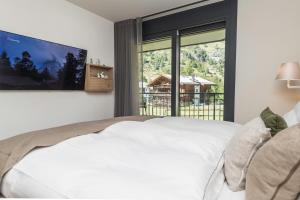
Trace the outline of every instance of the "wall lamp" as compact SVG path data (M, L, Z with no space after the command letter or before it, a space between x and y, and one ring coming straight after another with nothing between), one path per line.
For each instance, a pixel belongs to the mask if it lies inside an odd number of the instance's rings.
M277 80L282 80L287 81L287 87L290 89L300 89L300 85L292 85L292 82L300 80L300 64L297 62L289 62L287 63L283 63L279 68L278 73L276 79Z

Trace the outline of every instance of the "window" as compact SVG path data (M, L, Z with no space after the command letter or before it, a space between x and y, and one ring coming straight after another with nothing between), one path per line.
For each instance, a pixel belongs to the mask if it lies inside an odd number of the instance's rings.
M174 70L180 74L179 79L179 89L178 91L172 87L172 58L174 53L172 50L172 37L161 38L144 42L142 55L143 61L142 65L140 69L141 74L140 79L140 115L168 116L172 116L172 106L178 111L177 115L199 119L216 120L223 120L224 102L224 74L225 52L225 28L216 30L201 32L184 32L178 35L180 46L179 50L180 54L180 68ZM178 97L178 104L174 105L174 100L172 103L172 96Z
M160 84L159 91L163 90L162 86L168 86L168 99L166 104L151 101L154 97L149 97L147 101L142 102L144 111L149 108L156 110L157 107L157 112L140 112L144 115L157 115L164 116L168 115L177 116L182 116L208 120L214 119L219 120L234 121L235 87L236 44L237 12L237 0L227 0L185 11L149 20L143 22L143 34L144 46L152 43L162 47L152 49L156 51L160 49L169 48L168 58L163 58L164 61L168 60L171 65L167 74L167 80L161 77L155 84ZM169 40L167 47L158 42L167 37ZM148 54L143 54L144 60L149 60ZM156 65L159 66L167 66L165 61L164 65ZM147 79L143 87L147 86ZM159 93L158 90L152 90L155 92ZM143 70L143 66L141 66L141 73ZM156 86L152 84L151 87Z
M186 33L180 37L180 106L179 115L181 116L207 120L223 120L224 104L224 77L225 55L225 29L221 29L203 32L198 32Z
M148 41L143 44L142 61L143 59L142 65L140 69L140 79L139 83L140 87L140 115L167 116L171 116L171 83L172 79L171 70L171 61L172 57L171 44L171 38L162 38L152 41Z

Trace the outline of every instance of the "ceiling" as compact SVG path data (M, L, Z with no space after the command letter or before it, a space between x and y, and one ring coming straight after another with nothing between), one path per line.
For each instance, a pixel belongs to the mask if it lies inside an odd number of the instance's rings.
M184 5L192 3L199 1L200 0L66 0L76 5L92 12L96 14L114 22L120 21L133 18L141 17L155 13L178 7Z

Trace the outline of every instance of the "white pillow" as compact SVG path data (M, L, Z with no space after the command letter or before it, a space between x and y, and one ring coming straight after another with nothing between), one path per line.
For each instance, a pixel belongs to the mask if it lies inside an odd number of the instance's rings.
M290 112L286 113L283 117L286 122L289 128L290 127L291 127L298 123L297 115L296 114L295 110L291 110Z
M287 123L289 128L290 127L296 125L298 123L300 123L300 102L298 102L292 110L284 115L283 117Z
M230 189L233 191L240 191L245 189L245 181L248 168L249 164L256 152L265 142L271 138L270 129L266 128L264 123L262 119L259 117L252 120L244 125L238 129L236 133L231 140L225 150L225 161L224 170L226 179Z
M294 108L294 110L296 114L298 122L300 122L300 102L298 102Z

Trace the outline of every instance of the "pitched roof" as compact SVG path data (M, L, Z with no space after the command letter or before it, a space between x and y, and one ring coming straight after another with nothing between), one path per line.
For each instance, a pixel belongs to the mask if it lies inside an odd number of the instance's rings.
M200 77L194 76L180 76L180 84L184 84L197 85L214 85L216 84L212 82L207 80ZM165 74L164 75L160 75L153 79L149 84L149 86L157 85L157 83L160 79L164 78L169 80L170 82L171 80L171 75Z

